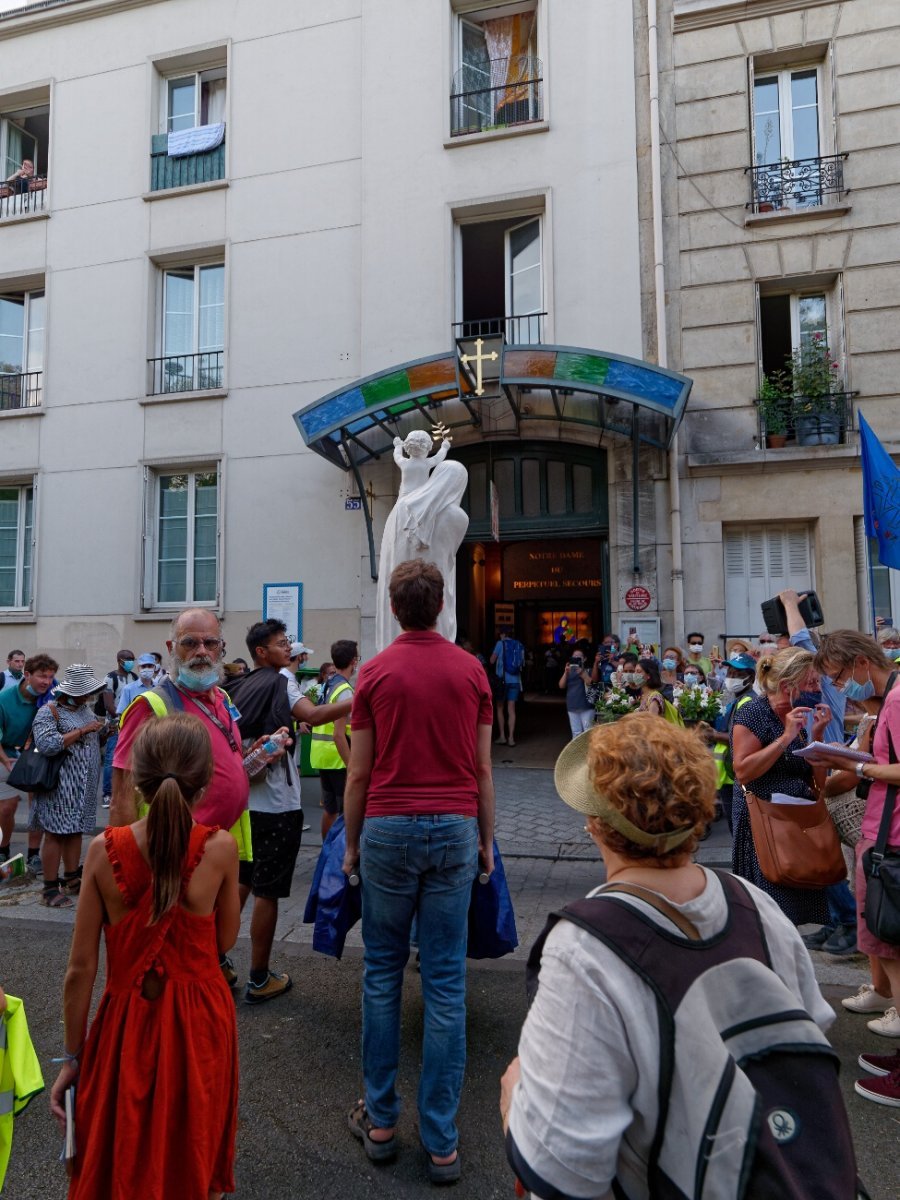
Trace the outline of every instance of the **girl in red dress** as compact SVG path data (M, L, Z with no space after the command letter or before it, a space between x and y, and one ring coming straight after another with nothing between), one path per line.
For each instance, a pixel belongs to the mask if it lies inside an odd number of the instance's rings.
M233 1167L238 1095L238 1054L234 1002L219 966L219 956L234 944L240 923L236 843L229 833L194 823L190 812L212 776L210 736L197 717L178 714L146 723L134 745L132 779L150 808L147 817L130 826L109 828L92 842L87 855L64 991L65 1062L51 1091L51 1111L64 1123L64 1090L76 1084L75 1143L69 1200L168 1200L213 1200L234 1191ZM97 967L101 929L106 937L107 983L89 1034L84 1038Z

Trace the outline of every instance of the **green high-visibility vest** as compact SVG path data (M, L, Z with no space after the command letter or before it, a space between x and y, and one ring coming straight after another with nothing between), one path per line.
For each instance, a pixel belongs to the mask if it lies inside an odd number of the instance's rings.
M0 1191L2 1188L10 1154L14 1120L27 1106L32 1099L44 1089L44 1083L38 1059L31 1041L22 1000L7 994L7 1008L0 1017Z
M253 861L251 829L249 812L246 808L229 831L236 840L240 861ZM156 717L164 718L173 710L165 697L154 688L139 694L121 714L119 727L122 728L127 713L140 701L147 701ZM138 818L144 818L149 810L149 805L142 798L137 802Z
M310 766L318 770L324 769L343 770L346 765L341 757L334 740L334 721L313 728L311 736L310 757ZM327 704L335 704L339 697L352 689L349 683L342 681L329 695ZM349 720L345 731L349 739L351 731Z

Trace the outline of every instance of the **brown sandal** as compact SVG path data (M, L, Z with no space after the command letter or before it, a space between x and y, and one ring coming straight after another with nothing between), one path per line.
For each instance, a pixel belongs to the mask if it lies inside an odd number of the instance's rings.
M82 869L80 866L75 873L66 873L62 882L61 889L68 896L79 896L82 880Z
M53 909L73 907L73 900L63 893L59 885L57 884L50 887L45 887L40 898L40 903L45 906Z

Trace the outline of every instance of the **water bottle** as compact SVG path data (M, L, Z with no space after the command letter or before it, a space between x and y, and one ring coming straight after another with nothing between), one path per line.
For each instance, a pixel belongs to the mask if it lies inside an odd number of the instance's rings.
M348 877L349 886L354 887L358 887L360 883L360 876L357 870L352 870Z
M286 732L281 731L270 736L263 744L246 756L243 760L243 767L250 776L257 774L267 762L269 758L283 748L290 735Z
M487 872L481 871L478 876L478 883L481 885L487 885L490 879L490 876Z

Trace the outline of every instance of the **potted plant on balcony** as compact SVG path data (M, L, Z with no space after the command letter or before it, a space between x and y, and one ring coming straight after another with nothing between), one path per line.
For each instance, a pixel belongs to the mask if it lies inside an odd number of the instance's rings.
M787 439L789 405L791 398L790 382L786 371L780 370L768 374L764 374L758 392L758 402L760 415L765 432L767 448L783 448Z
M792 384L795 431L798 445L838 444L840 438L841 415L840 410L842 391L839 380L839 365L832 356L825 335L816 332L802 348L794 350L789 361L789 368Z

